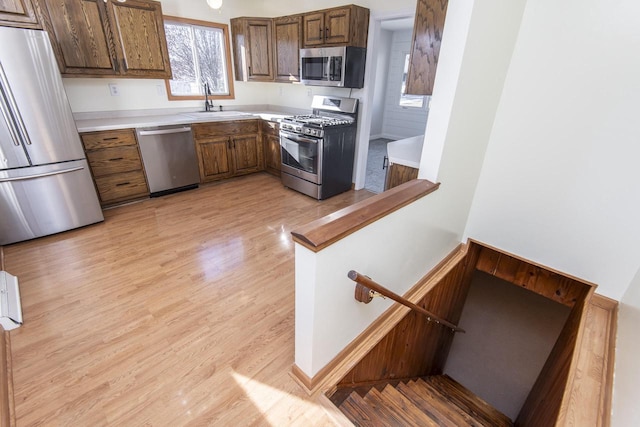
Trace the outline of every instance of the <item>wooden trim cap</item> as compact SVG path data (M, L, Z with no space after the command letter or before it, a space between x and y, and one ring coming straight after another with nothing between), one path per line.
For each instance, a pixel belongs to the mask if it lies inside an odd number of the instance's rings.
M292 232L294 242L298 243L315 252L319 251L374 222L438 189L441 184L419 179L415 179L392 189L362 201L312 222Z

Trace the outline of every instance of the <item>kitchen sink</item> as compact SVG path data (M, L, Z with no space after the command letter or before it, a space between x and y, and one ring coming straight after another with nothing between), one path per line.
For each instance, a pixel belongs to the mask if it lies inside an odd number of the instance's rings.
M199 111L191 113L184 113L184 115L189 117L198 119L201 118L228 118L241 117L252 116L252 114L244 112L236 111Z

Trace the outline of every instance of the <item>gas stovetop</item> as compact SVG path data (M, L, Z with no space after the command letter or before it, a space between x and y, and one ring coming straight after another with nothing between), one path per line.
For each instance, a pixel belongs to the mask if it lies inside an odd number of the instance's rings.
M343 125L347 125L353 123L353 118L347 117L339 117L325 116L313 114L308 115L299 115L286 118L283 120L293 123L312 126L317 127L323 127Z

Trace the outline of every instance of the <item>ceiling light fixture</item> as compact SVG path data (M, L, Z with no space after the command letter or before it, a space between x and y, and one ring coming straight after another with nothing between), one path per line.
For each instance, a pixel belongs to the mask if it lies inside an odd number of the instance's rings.
M217 9L216 10L221 8L223 1L221 0L206 0L208 5L213 9Z

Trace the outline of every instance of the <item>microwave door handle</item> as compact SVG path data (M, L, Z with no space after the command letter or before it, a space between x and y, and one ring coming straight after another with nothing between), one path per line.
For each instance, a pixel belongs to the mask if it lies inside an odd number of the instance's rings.
M325 75L323 79L325 81L330 81L331 79L331 65L333 61L333 57L329 56L328 58L327 56L327 61L325 71Z

